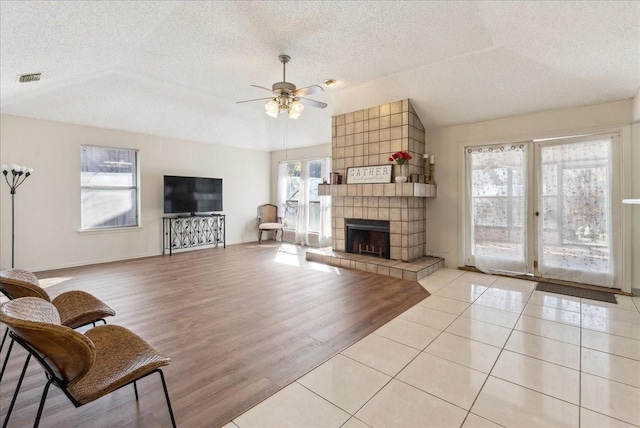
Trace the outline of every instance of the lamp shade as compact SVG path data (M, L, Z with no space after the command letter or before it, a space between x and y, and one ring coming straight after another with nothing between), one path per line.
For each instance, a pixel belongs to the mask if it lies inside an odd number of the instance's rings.
M280 109L280 105L278 103L275 99L271 100L265 104L265 108L266 114L274 118L277 118Z
M293 119L297 119L301 114L304 109L304 105L298 100L296 98L291 104L289 110L289 117Z

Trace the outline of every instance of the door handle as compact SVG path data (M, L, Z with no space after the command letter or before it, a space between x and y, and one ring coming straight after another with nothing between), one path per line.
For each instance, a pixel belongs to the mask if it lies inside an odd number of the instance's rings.
M535 216L539 216L539 211L536 211L535 214Z

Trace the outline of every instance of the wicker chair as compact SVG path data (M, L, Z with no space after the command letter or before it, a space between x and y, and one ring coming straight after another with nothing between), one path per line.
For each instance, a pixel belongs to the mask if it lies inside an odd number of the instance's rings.
M53 384L59 387L74 405L78 407L93 401L133 382L136 400L138 400L136 381L158 371L161 379L173 428L176 426L164 376L160 367L168 365L171 360L157 351L137 335L123 327L115 325L103 325L90 329L84 334L60 324L60 316L55 306L42 298L24 297L6 302L0 309L0 321L9 327L11 337L29 352L28 356L4 422L6 427L31 356L37 359L44 369L48 380L45 386L33 427L38 427L49 388Z
M260 244L262 240L262 232L265 231L269 232L272 231L275 235L274 239L277 240L278 232L282 233L283 225L280 218L277 214L277 206L272 204L265 204L258 207L258 221L259 241Z
M23 297L37 297L50 302L55 306L60 316L62 325L72 328L76 328L91 324L95 326L96 322L101 321L106 325L105 317L115 316L115 311L99 299L88 293L77 290L65 292L51 300L46 291L40 287L37 277L32 273L26 270L15 268L0 269L0 292L11 300ZM13 340L9 346L0 374L1 382L13 345ZM2 351L8 332L8 328L4 334L0 347Z

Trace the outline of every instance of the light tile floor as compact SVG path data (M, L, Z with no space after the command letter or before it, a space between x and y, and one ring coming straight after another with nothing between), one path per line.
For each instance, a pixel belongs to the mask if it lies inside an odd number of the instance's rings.
M432 295L417 305L228 424L225 428L276 427L310 428L315 427L374 428L411 427L640 427L640 299L617 295L618 305L535 291L533 282L442 268L420 282Z

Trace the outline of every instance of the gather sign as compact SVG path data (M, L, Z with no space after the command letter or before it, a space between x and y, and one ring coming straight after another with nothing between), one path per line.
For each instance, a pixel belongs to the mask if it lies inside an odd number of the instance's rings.
M390 183L392 175L392 165L379 165L375 166L351 167L347 168L347 184L372 183Z

